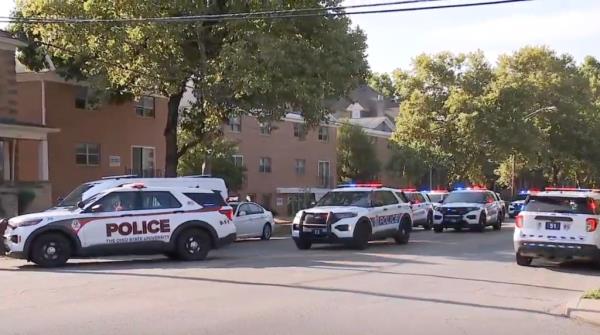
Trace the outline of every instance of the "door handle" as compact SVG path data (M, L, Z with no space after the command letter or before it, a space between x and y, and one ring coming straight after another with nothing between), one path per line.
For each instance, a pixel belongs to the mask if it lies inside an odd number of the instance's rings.
M131 217L134 215L130 214L124 214L120 215L120 217Z
M383 211L387 211L389 209L387 208L383 208Z
M173 214L181 214L185 212L182 210L176 210L178 211L174 211Z

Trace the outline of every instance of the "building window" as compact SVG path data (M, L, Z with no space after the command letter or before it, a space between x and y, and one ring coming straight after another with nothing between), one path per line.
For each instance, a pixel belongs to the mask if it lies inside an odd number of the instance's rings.
M232 155L232 158L234 166L238 167L242 167L244 166L243 155Z
M328 142L329 138L329 128L324 126L320 126L318 132L318 137L319 141L326 142Z
M306 161L305 159L296 159L295 162L295 171L297 175L305 175L305 171Z
M100 165L100 145L98 144L83 143L76 146L76 164L80 165L95 166Z
M319 186L322 187L332 187L332 182L330 172L330 162L328 161L319 161L318 164L318 176Z
M260 125L260 133L263 135L270 135L272 130L271 123L269 122L261 122Z
M135 145L132 149L132 165L133 169L131 173L139 176L140 177L155 177L161 174L155 170L155 149L151 147L135 147Z
M264 173L271 173L271 158L267 157L261 157L259 161L259 172Z
M242 129L241 118L242 117L236 116L229 118L229 122L230 130L233 132L239 133Z
M296 123L294 123L293 127L294 133L294 137L298 138L300 140L305 140L306 136L306 133L304 124Z
M75 104L75 108L80 109L86 109L88 106L88 87L82 86L77 86L76 89Z
M149 96L142 96L136 103L136 113L138 116L155 118L155 97Z

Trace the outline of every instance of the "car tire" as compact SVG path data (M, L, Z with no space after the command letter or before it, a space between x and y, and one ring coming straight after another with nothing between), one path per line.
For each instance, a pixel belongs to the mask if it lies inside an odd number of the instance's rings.
M69 240L64 235L56 233L47 233L38 237L32 242L30 254L31 260L34 263L42 267L49 268L63 266L71 256L72 252L72 246Z
M493 224L493 230L497 230L495 231L501 230L502 224L503 221L501 216L499 216L503 213L499 213L497 218L496 223Z
M295 241L296 247L300 250L307 250L311 248L312 244L313 243L309 240L308 240L301 238L294 238L294 243Z
M394 237L395 242L398 244L406 244L409 242L410 236L410 226L411 226L407 219L405 219L407 218L403 219L399 226L399 228Z
M370 225L367 221L363 220L358 222L358 223L355 227L353 234L352 247L358 250L363 250L367 248L371 236Z
M471 230L478 232L484 232L487 222L487 218L485 214L483 213L481 213L479 219L479 223L474 227Z
M431 212L429 212L427 216L427 220L425 224L426 225L423 225L424 230L431 230L433 226L433 213Z
M434 224L433 229L435 233L439 233L443 232L443 227L440 225L435 225Z
M522 256L521 254L517 252L516 255L516 263L520 266L530 266L532 262L533 258L531 257Z
M261 240L268 240L271 238L272 234L272 228L270 223L266 223L263 227L261 238Z
M176 244L176 253L179 259L186 261L191 261L204 260L211 248L211 241L209 235L203 230L191 228L185 230L178 236Z

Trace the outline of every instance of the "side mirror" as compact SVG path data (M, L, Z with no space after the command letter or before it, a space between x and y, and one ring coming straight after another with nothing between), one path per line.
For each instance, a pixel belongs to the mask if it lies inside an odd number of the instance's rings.
M237 216L246 216L247 214L247 212L245 211L239 211Z
M84 203L83 201L79 201L77 204L77 207L81 209L85 208L84 207ZM61 201L63 200L59 200L59 202ZM59 199L61 199L60 197Z
M316 205L316 201L311 201L309 205L311 206L309 207L315 207Z
M58 197L56 201L58 202L56 203L59 203L63 201L64 199L65 198L61 196L59 197Z
M102 210L102 206L101 204L97 204L93 206L92 205L91 210L93 212L98 212Z

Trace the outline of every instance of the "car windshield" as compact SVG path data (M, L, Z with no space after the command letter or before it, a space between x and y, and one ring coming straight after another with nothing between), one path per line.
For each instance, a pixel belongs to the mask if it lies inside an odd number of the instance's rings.
M317 206L345 206L370 207L370 191L339 191L337 192L329 192L324 196L317 202Z
M529 194L518 194L520 195L516 195L513 201L519 201L526 200L526 199L528 195Z
M89 183L85 183L80 185L67 195L63 200L59 202L57 206L60 207L76 207L78 202L82 201L82 197L84 193L92 187L94 186L93 184Z
M553 196L530 196L529 200L525 204L523 211L532 212L550 212L555 213L578 214L594 214L594 210L595 206L590 206L591 200L587 198L577 197Z
M443 201L444 204L453 203L486 203L486 193L482 192L453 192L448 194L448 195Z
M431 202L442 202L447 194L439 193L429 193L428 196L430 198Z

